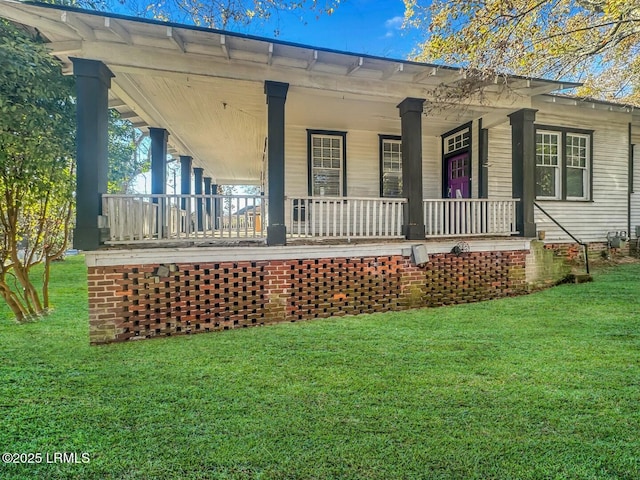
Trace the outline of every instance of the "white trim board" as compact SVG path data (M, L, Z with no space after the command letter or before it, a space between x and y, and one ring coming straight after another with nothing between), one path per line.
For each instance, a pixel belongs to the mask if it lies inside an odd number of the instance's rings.
M126 249L85 252L85 262L88 267L101 267L110 266L205 262L210 263L248 261L301 260L327 258L352 258L402 255L410 256L412 247L420 244L425 245L429 254L449 253L460 240L454 239L448 241L424 242L410 242L340 245L315 245L256 247L209 247ZM530 239L499 239L495 240L466 240L470 252L513 251L530 249Z

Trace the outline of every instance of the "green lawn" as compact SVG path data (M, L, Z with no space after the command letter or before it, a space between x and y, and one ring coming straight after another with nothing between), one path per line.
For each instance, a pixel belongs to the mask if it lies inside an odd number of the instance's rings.
M0 306L0 444L2 452L43 453L66 452L89 453L90 462L75 464L45 463L22 465L0 464L0 478L158 479L333 479L490 479L640 479L640 264L625 265L597 274L595 283L562 286L527 296L463 306L315 321L95 347L89 347L83 259L75 257L55 266L53 292L56 313L36 323L17 326Z

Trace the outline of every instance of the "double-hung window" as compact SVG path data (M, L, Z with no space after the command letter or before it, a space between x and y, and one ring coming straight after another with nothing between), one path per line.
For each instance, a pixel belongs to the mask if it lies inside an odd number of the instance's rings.
M571 199L588 199L589 181L589 164L590 136L582 134L575 134L567 133L565 149L566 155L566 198Z
M592 133L585 131L578 132L565 129L552 129L553 127L537 128L536 135L536 198L541 199L564 200L586 200L590 199L591 147Z
M560 154L560 150L561 134L557 132L538 131L536 135L536 197L547 199L560 199L560 169L561 165Z
M309 194L313 196L329 196L338 197L343 195L345 184L345 141L346 133L340 132L308 131L309 153Z
M402 145L401 138L397 136L380 135L380 146L381 180L380 191L381 197L399 198L402 197Z

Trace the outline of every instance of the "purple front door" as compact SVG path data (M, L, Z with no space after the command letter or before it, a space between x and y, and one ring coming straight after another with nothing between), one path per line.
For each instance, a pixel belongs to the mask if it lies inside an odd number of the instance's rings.
M447 190L449 198L470 198L470 191L469 187L470 183L470 157L469 153L461 153L463 154L455 155L447 160L448 181Z

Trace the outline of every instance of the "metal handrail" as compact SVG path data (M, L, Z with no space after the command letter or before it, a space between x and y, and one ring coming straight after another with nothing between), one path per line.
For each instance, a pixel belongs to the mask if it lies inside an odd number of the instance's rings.
M588 247L587 243L583 242L577 238L563 226L547 212L536 202L534 200L534 205L557 226L577 243L582 246L584 251L585 261L586 275L590 274L588 254Z

